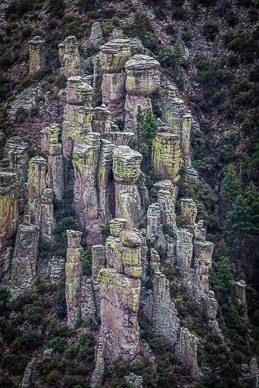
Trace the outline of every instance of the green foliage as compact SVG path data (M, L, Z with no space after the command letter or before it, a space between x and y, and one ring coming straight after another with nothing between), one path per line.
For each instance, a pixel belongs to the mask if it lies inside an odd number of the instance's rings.
M160 336L156 336L148 342L154 354L159 355L163 355L166 353L171 351L172 350L170 346L164 337Z
M62 277L59 282L58 284L58 288L56 297L57 311L57 317L61 319L65 318L67 315L66 301L65 290L65 277Z
M82 265L83 274L90 277L92 274L92 253L90 248L86 250L84 254Z
M102 103L102 92L100 88L96 88L93 93L92 98L92 103L93 107L96 107L101 105Z
M242 191L240 182L238 178L237 177L232 164L230 164L226 169L224 178L221 183L221 189L220 193L222 197L228 204L232 205L235 201L237 197Z
M4 314L7 308L7 304L9 300L11 295L9 291L5 288L0 288L0 316Z
M69 359L74 359L76 356L78 352L78 347L76 346L69 345L71 346L66 347L64 354L65 357Z
M49 341L49 344L52 349L53 348L54 351L59 353L63 353L64 350L66 345L66 341L65 338L61 337L56 337Z
M217 296L217 298L220 302L224 302L230 293L232 289L232 285L233 279L230 262L229 256L229 252L225 242L222 240L219 246L215 253L215 260L213 260L213 266L210 271L210 281L211 285Z
M64 0L50 0L49 3L49 11L51 15L51 16L61 18L63 18L64 14L65 6Z
M39 112L39 107L37 105L33 105L30 111L30 115L33 116L37 116Z
M143 130L142 138L142 142L147 145L148 151L151 152L153 139L154 139L158 131L158 127L157 125L156 118L153 114L151 109L149 107L145 115L142 126Z
M232 209L227 213L226 220L224 224L224 233L227 239L230 244L237 244L238 247L242 242L246 235L251 229L250 213L250 209L245 198L241 195L238 195L236 199Z
M218 25L217 23L208 21L209 22L205 22L202 27L202 33L207 40L214 41L218 33L219 29Z
M19 123L20 123L24 122L26 117L27 117L27 113L24 107L22 106L20 106L16 111L16 118Z
M43 341L43 337L39 334L35 332L31 331L26 333L25 333L20 336L13 341L12 346L12 347L15 352L19 352L19 351L23 353L29 350L33 351L37 349L42 345Z
M251 181L249 185L246 190L245 195L249 209L249 213L250 231L253 232L258 233L259 231L259 193L257 188L253 182Z

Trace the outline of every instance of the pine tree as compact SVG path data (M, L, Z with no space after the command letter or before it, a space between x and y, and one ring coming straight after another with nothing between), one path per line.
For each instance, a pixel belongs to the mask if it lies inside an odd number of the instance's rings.
M143 124L144 116L142 112L142 110L140 106L138 105L137 113L136 117L137 123L137 147L139 152L140 144L140 133L141 125Z
M151 108L148 108L147 112L146 112L144 120L142 125L143 129L143 142L147 144L149 152L151 152L153 139L154 139L158 131L158 127L155 115L153 115L152 110Z
M258 233L259 231L259 193L255 184L251 181L245 192L245 196L247 200L247 203L250 209L251 232L255 232Z
M228 249L226 245L225 241L221 241L219 246L215 253L215 261L213 262L213 266L210 272L210 281L213 289L216 293L219 300L222 304L226 299L230 293L232 288L233 276L232 276L230 260L228 254Z
M242 195L238 195L232 209L227 214L225 223L224 228L224 232L230 244L236 244L237 248L244 241L247 234L251 229L250 210L249 205L248 207L247 201Z
M238 195L242 193L241 185L239 180L236 175L232 164L230 164L227 169L227 171L223 180L222 179L221 187L221 191L220 193L222 197L228 204L233 205Z
M175 45L174 44L173 54L173 58L175 65L180 65L184 63L185 61L184 56L184 52L181 46L178 41L177 41Z

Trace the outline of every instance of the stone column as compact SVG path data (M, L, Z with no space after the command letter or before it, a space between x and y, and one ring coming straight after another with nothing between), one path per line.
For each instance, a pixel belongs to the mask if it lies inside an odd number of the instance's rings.
M53 190L55 195L58 200L62 199L64 188L64 167L62 151L62 146L59 141L61 134L61 126L58 124L53 124L52 126L44 128L41 132L42 136L41 141L41 148L48 153L48 187Z
M152 164L156 173L163 175L164 179L168 179L172 182L176 182L180 177L178 174L181 166L180 147L180 139L179 135L167 132L159 132L156 136L153 141L152 150Z
M80 283L82 274L81 265L82 257L83 253L83 249L80 244L82 232L70 230L67 230L67 261L65 266L66 278L65 292L66 296L67 312L67 318L68 326L74 327L77 321L80 317Z
M78 76L68 77L67 90L67 103L64 109L62 129L62 136L63 154L66 160L70 159L72 155L74 146L81 144L84 144L86 135L92 130L91 126L93 113L91 103L93 88L88 84L84 78Z
M42 196L41 197L41 232L43 237L47 239L51 239L53 235L53 232L55 225L54 213L53 200L54 199L53 190L46 188L43 192Z
M29 172L28 181L29 191L28 214L30 215L30 219L32 224L37 224L39 227L41 220L41 197L46 187L46 171L47 163L45 159L41 157L35 157L29 161Z
M97 179L98 164L100 153L100 135L97 133L91 133L86 138L86 144L81 145L74 148L73 157L73 163L75 180L74 187L74 197L76 214L79 218L81 224L87 233L86 239L87 243L91 245L101 243L102 241L102 237L100 231L100 227L102 224L100 217L98 215L98 206Z
M181 138L181 146L182 156L184 164L187 168L191 166L190 157L190 137L191 133L192 121L193 119L191 114L190 113L186 113L185 115L184 113L183 119L182 126L180 134Z
M0 253L5 246L8 240L15 235L18 226L19 212L18 208L19 192L19 188L16 175L13 169L8 168L4 169L0 172Z
M107 262L107 267L100 270L99 274L101 281L101 335L103 339L105 356L110 360L114 360L120 357L126 358L130 361L134 360L140 350L140 340L137 316L139 305L141 282L142 269L141 264L141 249L142 241L135 232L131 231L122 230L117 238L118 230L113 230L110 231L115 235L108 237L106 242Z
M181 214L186 224L192 226L196 223L195 222L197 215L197 209L196 204L192 199L188 198L182 198L181 201Z
M95 46L96 46L103 40L103 36L101 27L100 22L94 22L91 29L91 35L90 33L89 43Z
M113 173L115 181L115 215L119 218L125 218L127 221L127 226L130 228L138 228L139 224L142 222L144 214L142 206L141 199L137 184L139 178L141 173L140 166L142 159L142 155L138 152L133 150L127 146L118 146L113 153Z
M107 107L111 113L111 117L114 119L124 119L125 88L126 75L123 71L126 61L131 57L130 40L128 39L113 39L102 46L99 55L100 63L104 73L102 83L102 101Z
M159 69L160 65L154 58L146 55L136 54L130 60L126 62L125 67L127 75L126 83L127 97L126 95L125 108L126 113L125 120L125 128L129 131L136 132L136 118L138 107L139 105L141 108L143 113L147 111L148 108L152 106L150 97L153 92L159 89L160 85L160 73Z
M37 226L31 224L25 219L24 223L20 224L17 232L15 244L15 248L12 265L11 276L11 283L12 293L14 297L18 296L20 293L29 288L33 285L36 279L38 244L39 230Z
M59 54L59 59L62 67L64 67L64 73L67 78L73 76L78 76L80 73L80 57L78 48L78 44L77 40L75 36L68 36L63 43L58 46Z
M37 36L30 41L29 42L29 73L34 73L38 71L42 68L46 66L46 51L45 40L41 38L43 37Z

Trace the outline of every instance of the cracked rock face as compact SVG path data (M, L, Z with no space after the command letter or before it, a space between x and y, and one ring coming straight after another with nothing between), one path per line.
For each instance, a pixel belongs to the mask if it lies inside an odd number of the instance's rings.
M65 39L64 43L61 43L58 48L59 50L59 59L62 67L64 67L64 72L66 77L76 76L79 75L80 71L80 58L78 48L78 44L77 40L75 36L69 36Z
M139 307L140 290L142 270L141 263L141 244L143 243L135 232L122 230L119 237L111 236L107 239L106 246L106 251L107 267L100 270L99 275L101 282L101 335L103 339L104 347L104 352L107 358L113 360L120 356L131 361L135 358L139 351L140 340L137 314ZM125 220L118 221L116 229L113 224L113 233L118 234L120 229L125 225Z
M29 53L30 57L29 62L29 71L30 73L34 73L38 71L43 67L46 66L46 49L45 42L40 36L36 36L30 41L29 42Z
M91 29L91 33L90 37L89 42L95 46L98 45L99 42L103 40L103 36L101 26L99 22L94 22Z
M99 56L101 65L104 71L108 73L113 73L120 72L124 68L126 61L130 58L131 54L130 45L130 39L115 39L108 42L104 45L100 47L101 50Z

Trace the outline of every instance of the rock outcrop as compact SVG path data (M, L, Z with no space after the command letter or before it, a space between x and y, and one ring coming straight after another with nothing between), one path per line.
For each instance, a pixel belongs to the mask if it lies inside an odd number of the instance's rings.
M103 40L103 36L101 26L99 22L94 22L91 29L91 34L89 40L90 44L96 46Z
M47 163L45 159L41 157L35 157L30 160L29 165L28 182L29 200L27 205L27 209L26 213L29 215L31 223L40 226L41 220L41 197L46 187L46 177Z
M45 40L41 38L43 37L37 36L36 36L30 41L29 42L29 71L30 73L34 73L38 71L42 68L46 66L46 49Z
M139 105L144 114L151 105L151 99L150 97L153 92L159 89L160 85L160 64L153 58L149 56L140 54L136 54L130 60L126 62L125 67L127 75L126 82L126 88L127 92L125 104L125 109L126 113L125 118L125 128L129 131L136 132L136 118L138 107Z
M61 66L64 70L64 73L67 78L69 77L76 76L80 75L80 57L78 48L78 44L77 40L75 36L69 36L65 39L64 43L60 43L58 47L59 57L60 62Z
M99 274L101 281L101 335L103 339L104 347L104 354L108 359L113 360L121 356L131 361L136 357L140 349L140 341L137 317L139 306L141 279L142 272L141 261L141 248L143 241L136 233L131 230L122 230L125 225L125 220L119 221L111 228L112 235L106 240L106 253L107 267L100 270Z
M123 119L124 114L125 94L125 89L126 75L123 70L125 66L126 61L130 58L131 54L130 43L129 39L114 39L101 46L101 50L99 56L101 66L103 71L102 87L102 100L109 110L113 119Z

